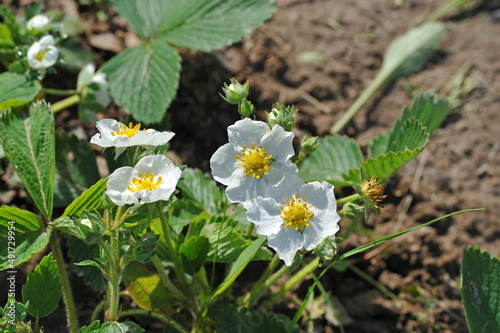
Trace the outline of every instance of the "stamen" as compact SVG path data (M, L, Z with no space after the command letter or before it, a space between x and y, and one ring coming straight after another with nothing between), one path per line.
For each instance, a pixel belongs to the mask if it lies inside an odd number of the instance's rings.
M122 124L118 127L116 127L116 131L111 133L113 135L111 136L125 135L129 138L133 137L135 135L140 131L141 123L139 123L134 126L132 122L130 122L128 127L127 125ZM146 129L142 129L143 132Z
M46 53L46 51L41 50L35 57L36 60L38 61L42 61L42 60L44 57Z
M148 190L152 191L160 186L163 177L159 176L155 184L154 179L154 173L145 173L143 174L139 172L138 174L138 178L134 178L132 179L132 183L128 182L129 186L127 186L127 190L128 189L133 193L137 192L141 190Z
M246 145L242 145L243 149L242 153L234 156L237 159L241 161L236 165L240 169L244 169L244 177L251 175L252 178L257 179L261 179L263 175L269 175L269 170L273 170L272 163L272 155L267 155L264 147L257 147L256 142L252 142L249 150Z
M287 227L292 227L295 231L303 232L305 228L310 227L310 220L312 220L315 214L309 210L314 204L307 205L305 202L308 198L299 199L298 194L294 195L290 201L288 197L285 198L288 206L280 206L282 213L281 218L283 218L284 224Z

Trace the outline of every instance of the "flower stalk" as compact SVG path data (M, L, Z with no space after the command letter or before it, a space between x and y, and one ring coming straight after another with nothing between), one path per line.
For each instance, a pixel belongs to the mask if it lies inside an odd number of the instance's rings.
M56 113L65 110L70 107L79 103L81 99L80 95L78 93L60 101L53 104L52 103L52 108L55 114Z

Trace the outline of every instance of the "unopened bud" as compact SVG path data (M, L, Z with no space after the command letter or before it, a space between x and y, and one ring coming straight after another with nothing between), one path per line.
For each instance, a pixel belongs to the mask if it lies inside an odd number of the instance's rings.
M244 117L248 117L253 111L254 105L253 107L252 103L245 99L243 99L238 105L238 112Z
M248 81L243 85L234 79L231 79L230 85L224 84L223 90L226 96L221 95L228 103L233 104L238 104L242 102L248 96L249 90L249 85Z
M287 131L291 131L294 127L295 116L297 112L292 105L289 107L281 105L278 102L273 108L267 115L268 123L271 128L275 125L279 125Z
M309 137L308 139L304 138L302 142L301 143L301 147L304 152L308 154L313 153L311 152L315 151L319 144L318 141L318 137Z

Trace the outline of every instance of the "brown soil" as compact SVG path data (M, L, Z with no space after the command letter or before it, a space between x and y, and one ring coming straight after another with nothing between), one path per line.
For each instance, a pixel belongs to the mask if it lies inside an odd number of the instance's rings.
M345 321L344 332L468 332L459 290L462 251L470 245L476 245L496 256L500 255L500 208L497 203L500 196L500 118L499 111L500 39L499 2L490 1L464 14L457 15L445 21L446 34L438 52L420 73L399 80L380 91L370 100L344 131L363 145L377 134L390 128L404 106L410 104L412 99L404 88L404 83L413 84L419 91L440 90L455 71L467 61L482 74L477 87L433 134L427 148L414 160L399 170L386 184L387 198L380 216L373 216L365 226L381 236L393 234L408 195L415 196L398 230L403 230L457 210L483 207L485 211L457 215L397 239L387 247L374 249L349 261L398 297L394 301L349 269L343 272L332 270L322 279L323 286L333 294L352 320ZM178 96L168 111L173 131L177 133L171 147L184 164L209 171L208 160L215 150L227 141L226 127L239 118L235 108L222 101L218 94L223 83L234 77L241 82L250 80L250 99L256 106L257 118L263 119L273 103L292 104L299 109L295 132L299 140L306 134L325 136L331 126L371 82L381 65L385 49L394 38L421 22L445 0L406 0L400 8L391 0L352 1L346 0L279 0L275 16L240 43L211 54L195 54L183 50L183 66ZM86 23L83 41L92 43L95 59L101 64L121 48L132 45L136 39L119 17L103 24L96 20L94 11L69 5L70 1L54 1L48 4L69 11L78 9ZM308 278L273 309L293 317L298 307L294 300L303 298L311 282ZM357 232L343 244L341 252L369 242L374 238ZM313 322L316 332L340 332L339 328L320 316ZM325 61L318 63L305 63L298 60L301 53L315 51L324 53ZM410 190L418 166L423 165L423 174L415 191ZM16 187L10 196L19 199L22 194ZM310 96L319 101L322 107L309 103ZM85 124L88 137L96 130ZM110 38L114 40L101 44L99 38ZM113 45L114 50L105 50L106 45ZM2 204L9 204L2 193ZM114 34L98 37L110 30ZM255 279L248 275L249 284ZM60 115L59 122L67 119Z

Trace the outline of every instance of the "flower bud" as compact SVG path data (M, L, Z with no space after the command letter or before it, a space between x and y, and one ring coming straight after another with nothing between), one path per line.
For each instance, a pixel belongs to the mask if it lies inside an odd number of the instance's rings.
M269 126L273 129L274 125L279 125L287 131L291 131L294 127L294 122L297 111L292 106L288 107L281 105L278 102L273 108L267 115Z
M50 22L49 18L44 15L35 15L27 22L26 27L29 31L35 30L40 32L44 32L48 30L50 27Z
M225 94L225 97L221 95L228 103L233 104L238 104L242 102L248 96L249 90L249 85L248 81L243 85L234 79L231 79L231 84L228 86L225 82L224 85L223 90Z
M248 117L253 111L254 105L253 107L252 103L245 99L243 99L238 105L238 112L244 117Z
M309 154L316 150L319 144L318 141L318 137L309 137L308 139L304 138L302 142L301 143L301 147L304 152L304 153Z

